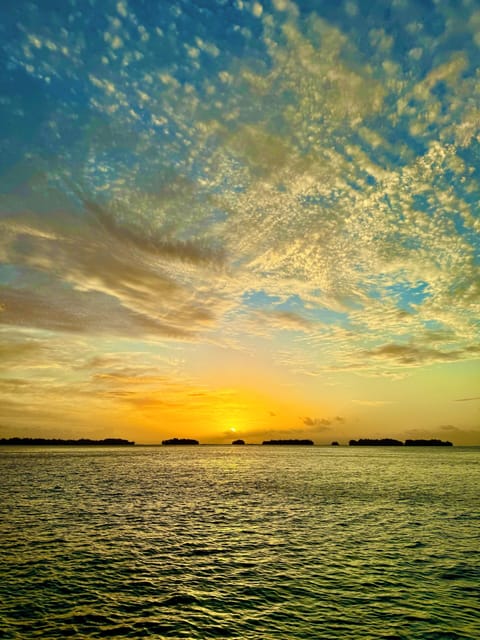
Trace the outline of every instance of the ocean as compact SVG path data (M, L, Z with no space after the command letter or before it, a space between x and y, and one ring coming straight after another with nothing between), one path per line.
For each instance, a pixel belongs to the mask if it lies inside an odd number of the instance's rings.
M480 639L480 448L246 446L144 447L0 447L0 638L166 638L262 640L330 639Z

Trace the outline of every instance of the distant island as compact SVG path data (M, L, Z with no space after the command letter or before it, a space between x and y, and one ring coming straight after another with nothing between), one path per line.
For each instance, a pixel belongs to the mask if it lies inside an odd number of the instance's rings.
M263 441L262 444L265 445L310 445L308 446L314 445L314 441L307 439L275 439L273 440Z
M174 438L170 439L167 439L162 441L162 445L166 446L177 445L199 445L199 441L194 439L182 438Z
M27 438L11 437L13 438L4 438L0 439L0 445L20 445L29 446L33 445L50 446L131 446L135 445L135 442L117 438L108 438L101 440L83 439L63 439Z
M408 439L403 443L402 441L390 438L385 438L381 439L369 439L349 440L349 446L453 446L452 442L448 441L442 441L438 439L414 439L416 440Z
M403 442L395 439L387 438L381 439L363 439L355 440L353 439L349 441L349 446L403 446Z
M453 443L449 441L442 441L438 439L428 439L430 440L422 439L417 439L413 440L408 438L405 442L405 446L453 446Z
M232 445L245 445L245 441L242 439L237 439L232 442Z

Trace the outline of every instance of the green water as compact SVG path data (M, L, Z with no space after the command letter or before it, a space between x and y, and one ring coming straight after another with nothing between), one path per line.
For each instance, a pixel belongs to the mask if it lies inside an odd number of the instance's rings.
M362 639L367 638L479 638L480 545L479 526L480 448L425 448L217 447L69 448L1 448L0 453L0 537L3 557L0 566L0 638L222 638L284 640L320 638Z

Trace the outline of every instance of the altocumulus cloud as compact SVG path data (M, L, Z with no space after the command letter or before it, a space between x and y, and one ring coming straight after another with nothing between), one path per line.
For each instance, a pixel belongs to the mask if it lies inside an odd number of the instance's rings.
M352 4L305 10L303 3L277 0L273 3L219 3L208 13L197 3L177 4L146 19L148 3L93 3L91 15L103 18L95 29L77 1L55 12L31 4L15 16L3 48L12 69L23 74L22 87L5 99L11 125L6 135L9 165L2 202L0 322L12 327L88 334L136 335L141 338L202 340L216 332L216 340L292 332L283 338L282 362L296 370L398 368L477 357L480 284L477 156L478 116L475 69L477 12L473 3L455 13L447 3L429 7L417 2ZM387 26L383 20L386 6L393 16ZM442 31L437 38L430 25Z

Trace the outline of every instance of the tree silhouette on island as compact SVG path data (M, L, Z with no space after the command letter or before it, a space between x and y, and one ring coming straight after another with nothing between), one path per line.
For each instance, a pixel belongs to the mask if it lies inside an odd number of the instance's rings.
M358 440L349 440L349 446L453 446L453 443L449 441L442 441L438 439L407 439L404 444L402 441L390 438L374 439L363 438Z
M310 446L315 445L313 441L309 439L275 439L263 441L262 445L306 445Z
M4 438L0 439L0 445L17 445L30 446L34 445L49 446L134 446L135 442L119 438L107 438L100 440L84 439L57 439L59 438L50 439L42 438L16 437Z

